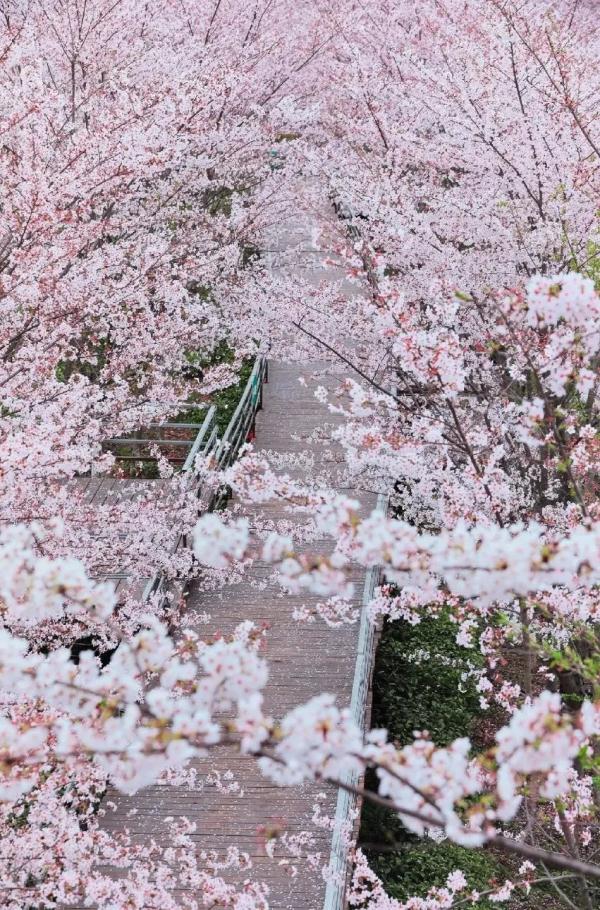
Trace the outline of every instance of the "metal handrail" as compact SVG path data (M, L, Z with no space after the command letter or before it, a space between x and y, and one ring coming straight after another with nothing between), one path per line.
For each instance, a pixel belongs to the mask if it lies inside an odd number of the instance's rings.
M347 893L350 869L347 830L358 804L358 797L349 790L358 788L361 775L355 770L343 776L342 781L349 789L339 788L334 819L331 852L323 910L344 910L347 906ZM368 720L369 698L375 658L377 631L376 625L368 615L367 608L381 579L381 568L372 567L367 570L363 592L359 636L350 706L351 718L364 733ZM375 510L384 516L388 508L388 495L379 493Z
M201 454L207 456L214 452L213 465L217 470L228 466L235 460L243 443L254 428L257 411L262 407L262 386L268 377L268 364L265 357L258 356L239 403L225 431L223 438L219 441L215 405L210 407L201 425L197 424L185 425L199 429L182 468L182 472L192 478L192 484L196 479L196 497L201 497L202 482L194 476L194 466L196 457ZM147 583L142 594L142 603L157 594L162 598L166 597L167 580L163 572L158 571ZM209 511L221 504L229 493L222 486L211 498L205 509ZM182 542L187 545L185 533L179 533L173 550L176 551ZM125 579L129 577L126 573L115 572L104 578Z
M222 471L233 464L239 454L241 447L253 436L255 429L256 414L262 407L262 392L263 384L268 381L268 361L263 355L259 355L256 360L243 393L224 433L214 451L213 458L213 466L215 470ZM212 511L223 507L232 492L224 485L217 488L208 506L208 511Z
M262 406L262 387L264 382L268 381L268 368L267 359L263 356L258 356L239 402L225 431L215 451L216 466L221 470L231 465L236 459L241 447L246 441L250 433L254 431L254 426L257 412Z
M241 448L255 428L256 415L262 406L262 384L268 380L268 363L266 357L258 355L239 402L221 439L217 439L216 406L211 406L200 429L183 466L182 471L192 476L195 460L198 454L212 455L212 465L214 470L221 471L230 466L236 459ZM147 584L142 597L143 601L161 591L166 581L162 573L157 573ZM212 496L206 506L207 512L223 506L229 496L229 490L221 485ZM178 536L175 551L182 542L187 544L183 533ZM196 485L196 496L201 497L202 485L199 481Z
M215 443L217 433L216 422L216 408L213 404L209 409L192 445L182 468L182 472L191 476L196 456L201 453L208 454ZM142 601L146 601L150 597L159 592L164 585L165 579L163 573L159 571L149 580L142 595ZM186 534L178 534L174 549L176 551ZM197 484L197 496L200 492L200 484Z
M182 469L183 474L189 471L193 468L194 461L201 449L205 453L211 450L215 440L217 431L216 424L216 408L213 404L209 409L197 435L191 447Z

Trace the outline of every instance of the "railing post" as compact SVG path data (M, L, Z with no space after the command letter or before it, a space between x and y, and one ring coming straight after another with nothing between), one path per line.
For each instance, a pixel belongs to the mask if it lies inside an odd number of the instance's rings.
M268 360L265 358L263 362L263 366L261 372L260 381L259 396L258 409L262 410L263 406L263 385L268 382Z

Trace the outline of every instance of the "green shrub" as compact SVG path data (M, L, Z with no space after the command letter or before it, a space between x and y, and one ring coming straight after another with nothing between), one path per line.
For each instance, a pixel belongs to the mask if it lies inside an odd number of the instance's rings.
M479 669L483 667L483 658L477 648L464 648L456 643L457 625L444 613L438 617L425 619L415 627L406 622L387 623L377 650L373 689L373 726L386 728L391 739L402 746L412 742L414 730L428 730L432 740L439 746L447 745L456 738L473 734L474 723L482 713L476 686ZM469 889L484 891L514 877L514 868L488 850L463 848L448 841L438 843L412 835L402 824L396 814L367 800L363 805L359 841L374 871L381 879L388 894L402 902L413 896L425 897L431 887L445 885L448 875L459 868L465 874ZM503 906L510 910L555 910L557 901L546 891L534 888L529 899L521 891ZM369 772L365 782L367 789L376 790L376 774ZM491 910L498 905L483 899L475 905L481 910Z
M475 687L477 670L482 666L482 658L477 648L464 648L456 643L457 626L445 615L438 618L425 619L415 627L406 622L389 623L384 630L378 649L374 679L373 714L373 725L387 728L391 739L404 745L412 741L414 730L428 730L433 741L438 745L446 745L456 738L469 734L474 719L480 712L479 697Z
M254 358L246 358L242 364L238 373L238 381L226 388L214 392L210 397L209 402L199 402L197 407L183 409L176 417L177 421L189 423L201 423L206 415L209 405L216 405L216 420L218 431L220 435L224 432L240 400L254 365ZM234 352L224 339L209 355L194 351L186 352L186 360L185 375L189 378L201 379L204 371L209 367L224 363L232 363L234 359Z
M238 374L239 378L238 382L226 388L213 393L211 397L211 403L215 405L217 410L216 419L220 435L225 431L234 412L242 396L254 365L254 359L249 359L244 361Z
M386 884L386 888L390 896L403 901L412 896L424 897L432 886L441 887L445 885L449 874L456 870L460 870L465 874L469 890L474 889L481 892L504 882L511 874L495 858L486 851L468 849L448 842L436 843L429 841L421 841L417 844L409 844L393 853L379 854L373 863L374 869ZM489 901L483 900L476 905L481 910L494 907Z
M477 673L484 663L478 649L464 648L456 643L457 627L445 613L438 617L426 618L416 626L403 621L386 624L378 646L373 686L373 725L387 728L391 739L402 745L412 742L414 730L427 730L435 744L446 745L458 737L468 735L481 709L476 689ZM424 895L431 886L444 884L448 874L458 868L473 870L473 887L485 886L496 870L486 854L476 853L452 845L423 841L408 832L395 814L366 801L364 805L361 822L360 840L374 869L391 895L403 899L413 894ZM376 789L376 777L372 775L365 781L370 789Z

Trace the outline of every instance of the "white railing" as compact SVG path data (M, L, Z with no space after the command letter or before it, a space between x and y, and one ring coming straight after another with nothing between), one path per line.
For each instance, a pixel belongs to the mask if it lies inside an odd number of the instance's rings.
M217 437L216 416L216 409L213 404L209 409L191 446L182 468L182 472L192 477L196 457L201 454L208 454L214 448ZM142 595L143 602L152 596L163 591L165 587L165 578L163 573L159 571L149 580ZM173 553L177 550L183 541L185 535L181 533L178 537L173 548ZM196 483L196 495L199 496L201 485Z
M186 473L192 470L194 465L195 459L199 454L206 454L211 451L215 444L217 436L216 417L216 408L213 404L209 409L198 433L192 445L182 468L182 472Z
M214 465L215 469L221 471L230 466L238 457L241 447L254 436L257 411L262 408L262 396L263 384L268 381L268 360L262 355L257 357L241 398L222 437L215 446L213 453ZM223 486L216 490L207 509L212 510L223 506L231 494L227 487Z
M215 449L214 455L218 469L223 469L235 462L241 447L254 432L257 411L262 408L262 384L268 381L268 364L265 356L258 356L241 398L221 439Z
M366 731L369 713L371 684L374 665L376 646L377 628L368 615L367 608L380 581L381 571L378 567L372 567L367 572L363 590L362 605L357 653L350 706L351 716L361 730ZM349 841L354 823L354 814L359 805L358 797L344 789L339 788L335 814L327 883L323 910L344 910L350 873L349 852ZM360 785L360 775L356 772L346 776L341 782L355 788ZM385 494L379 494L377 501L376 510L384 514L387 510L388 498Z
M191 447L181 470L193 478L197 499L202 495L202 484L195 479L194 472L195 459L198 455L211 456L215 470L220 471L229 466L235 461L242 446L254 432L257 411L262 407L262 386L268 379L268 363L266 357L258 356L238 404L221 439L218 436L215 405L210 408ZM143 601L166 590L166 580L163 573L159 572L148 582L144 590ZM220 486L204 506L204 511L210 511L223 505L230 494L226 487ZM184 532L178 536L174 550L187 543Z

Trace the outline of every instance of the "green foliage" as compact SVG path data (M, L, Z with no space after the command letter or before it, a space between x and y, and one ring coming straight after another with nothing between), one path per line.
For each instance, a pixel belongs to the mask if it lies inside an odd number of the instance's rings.
M217 186L217 187L206 189L203 201L204 206L211 216L222 214L228 217L231 213L232 199L234 191L232 188L225 186Z
M189 350L184 353L185 364L182 370L183 376L188 379L202 379L204 372L211 367L222 364L231 364L234 359L234 353L228 344L223 338L211 352L193 350Z
M147 456L141 456L139 447L129 446L125 444L119 444L113 449L120 459L119 466L120 470L125 477L140 479L158 479L160 475L158 464L153 457Z
M252 244L245 244L241 250L241 264L244 269L259 260L262 254L260 248Z
M108 338L92 341L88 335L84 333L79 345L82 352L81 356L73 359L63 359L58 362L55 369L55 374L57 381L66 383L72 375L77 374L84 376L91 382L97 382L107 362L107 354L110 348L110 342Z
M476 685L478 669L483 666L483 658L477 649L464 648L456 643L457 626L446 611L441 616L423 619L416 627L406 622L387 623L377 651L373 696L373 726L387 728L391 738L401 746L412 742L414 730L428 730L436 745L446 745L458 737L473 735L475 724L481 713ZM391 896L403 901L413 896L425 896L433 886L443 886L452 871L461 870L466 876L469 888L483 891L494 888L515 876L515 869L501 857L485 849L471 850L446 841L439 843L417 837L406 830L396 814L367 800L363 805L359 842L366 853L371 866ZM507 910L555 908L557 903L544 891L533 889L529 898L519 891L506 905ZM376 777L370 771L364 784L369 789L376 790ZM498 905L482 899L475 905L481 910L489 910Z
M412 741L414 730L428 730L436 745L446 745L456 738L469 733L473 720L480 712L475 673L482 664L482 657L476 648L468 649L456 644L457 627L446 614L438 618L425 619L415 627L406 622L391 623L386 626L379 645L374 680L373 724L388 729L391 738L403 745Z
M194 280L190 280L186 285L188 292L204 301L210 301L212 298L211 288Z
M246 360L240 369L239 374L239 381L233 385L214 393L211 399L217 410L216 419L217 426L220 434L224 432L241 398L248 380L253 368L254 360Z
M408 844L393 853L380 854L377 859L377 874L385 881L388 892L392 897L403 901L412 896L425 897L430 888L444 886L449 874L460 869L465 875L469 888L482 892L503 882L509 875L508 870L501 865L489 852L481 850L471 850L448 842L436 843L429 841L422 841L417 844ZM494 905L484 899L477 903L478 910L490 910Z
M580 272L594 281L596 289L600 289L600 244L595 240L589 240L586 247L585 254L582 254L581 259L574 257L569 261L569 270Z
M197 407L185 409L176 416L177 422L196 423L201 423L206 415L209 405L216 405L216 421L219 433L222 434L226 428L242 395L254 364L254 358L247 358L243 362L238 372L238 381L227 388L214 392L210 397L210 402L199 402ZM229 346L223 339L209 355L192 351L186 353L186 362L185 373L186 377L201 379L204 370L212 366L234 362L234 352Z
M378 861L382 851L388 851L395 847L401 847L405 842L418 843L419 839L408 832L399 819L397 814L368 800L364 800L362 808L359 841L360 846L367 854L374 869L379 873L379 865ZM365 785L366 789L374 791L377 789L377 777L371 768L366 774Z
M23 800L19 803L15 804L15 809L8 814L6 822L9 827L14 830L18 830L27 827L29 815L31 807L31 802Z

